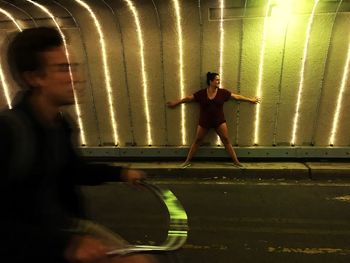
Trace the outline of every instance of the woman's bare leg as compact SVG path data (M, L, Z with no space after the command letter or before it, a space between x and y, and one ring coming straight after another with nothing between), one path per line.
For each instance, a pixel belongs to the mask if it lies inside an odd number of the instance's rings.
M235 164L240 165L240 163L234 150L230 141L228 137L228 132L227 125L226 123L222 123L219 127L216 128L216 131L225 147L225 148L229 155L232 159Z
M197 150L200 145L205 137L205 136L207 133L208 129L204 128L199 125L198 124L197 129L195 139L191 146L186 159L185 164L190 162L191 161L194 154Z

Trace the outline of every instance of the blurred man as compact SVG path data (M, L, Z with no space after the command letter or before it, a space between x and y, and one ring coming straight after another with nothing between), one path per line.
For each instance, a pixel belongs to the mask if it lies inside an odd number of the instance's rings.
M78 191L77 185L97 185L107 181L116 181L120 180L134 182L141 179L144 175L141 171L124 169L105 165L87 164L75 152L71 139L72 131L71 124L60 110L62 106L74 104L74 99L70 68L75 72L75 66L68 63L61 37L58 31L51 28L42 27L25 30L17 34L10 42L7 53L11 73L22 89L12 109L3 111L0 115L0 163L1 167L0 188L0 201L2 212L0 219L1 227L0 240L1 238L0 258L1 262L44 262L48 263L65 262L149 262L153 259L141 255L108 258L105 253L114 246L122 245L124 241L114 237L105 241L103 229L86 220Z

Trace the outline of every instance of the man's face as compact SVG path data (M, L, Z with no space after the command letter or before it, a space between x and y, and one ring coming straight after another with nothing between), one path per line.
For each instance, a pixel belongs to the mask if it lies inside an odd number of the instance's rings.
M75 84L77 81L77 77L76 73L77 69L77 64L71 63L69 64L67 60L64 47L57 47L44 52L41 54L42 58L43 65L42 69L40 73L39 82L38 88L40 89L40 93L47 99L56 106L61 106L74 104L74 96L71 77L73 77L73 83ZM69 66L71 66L72 76L70 74Z

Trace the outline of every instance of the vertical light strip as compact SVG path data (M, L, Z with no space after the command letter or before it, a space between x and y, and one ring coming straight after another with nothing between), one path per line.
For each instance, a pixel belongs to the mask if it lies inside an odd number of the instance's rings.
M244 21L246 16L247 4L248 0L245 0L243 14L240 25L240 30L239 49L239 61L237 73L237 91L239 95L241 92L242 72L243 56L243 52L244 32ZM239 134L240 114L240 103L237 103L236 114L236 122L235 127L236 125L236 134L235 145L239 145Z
M120 41L122 57L123 67L123 72L125 77L125 81L126 93L128 105L128 117L130 126L131 140L130 145L136 145L135 141L134 130L135 132L133 121L131 105L130 93L130 89L129 85L127 71L128 73L127 63L125 57L125 48L123 32L121 28L119 17L117 10L115 12L114 9L104 0L102 0L104 4L108 7L113 15L114 20L115 18L115 23L117 28L120 35Z
M278 100L276 104L274 121L273 142L273 146L276 146L277 144L276 140L280 109L282 90L282 82L284 77L285 57L286 51L286 47L288 32L290 21L291 15L292 17L293 11L292 0L285 0L279 5L277 5L277 12L271 12L271 16L274 16L278 18L278 21L280 21L285 24L283 45L281 62L280 66L280 70L278 88Z
M264 22L262 41L260 51L259 65L258 82L256 90L256 96L260 98L262 97L262 84L264 68L265 51L267 34L268 29L269 17L269 13L271 2L271 0L268 0L265 13ZM260 115L260 104L256 104L255 120L254 141L254 145L258 145L259 141L259 137Z
M143 93L144 103L144 109L146 117L147 131L147 137L148 145L152 145L151 127L150 123L151 123L149 106L148 103L148 89L147 76L145 63L144 52L144 47L143 36L140 21L137 10L136 9L132 1L128 0L124 0L128 5L134 17L137 32L139 45L141 66L142 78Z
M0 77L3 90L7 104L9 109L13 109L12 108L11 100L9 92L9 87L8 87L5 75L3 71L1 63L0 64Z
M200 41L199 48L200 46L199 54L200 52L199 59L199 65L200 63L199 72L199 87L203 86L202 85L202 77L203 57L203 23L201 7L201 0L198 0L198 10L199 18L200 36Z
M326 73L326 69L328 68L330 57L332 42L335 32L334 27L336 23L341 5L342 5L343 0L340 0L335 11L334 15L332 15L332 19L329 37L327 37L327 50L325 58L323 62L322 73L321 75L324 76ZM319 122L322 116L320 114L320 109L322 100L323 102L324 94L325 78L323 77L320 82L320 86L319 90L320 90L317 100L317 103L316 112L313 124L313 129L311 141L311 145L315 145L316 144L315 137L316 137L319 126Z
M220 36L220 46L219 55L220 59L219 63L219 73L221 81L220 82L220 87L222 87L223 75L223 63L224 45L224 27L223 22L224 24L224 19L223 15L225 2L224 0L220 0L220 24L219 28Z
M349 77L350 65L350 39L349 41L348 48L347 57L344 69L340 88L337 101L337 104L333 119L333 123L329 141L329 145L333 146L335 141L335 137L338 129L338 125L342 103L343 97L344 92L347 85L348 77Z
M306 36L306 38L303 51L302 64L300 72L300 78L299 83L297 100L296 107L294 115L293 125L292 132L291 145L295 145L296 137L296 132L298 127L299 115L302 94L303 90L304 80L305 67L308 49L308 46L310 38L311 29L314 18L316 8L319 1L320 0L315 0L314 3L313 7L312 12L308 21Z
M85 132L81 117L81 113L77 96L74 84L74 81L71 68L69 65L69 72L71 81L71 85L72 85L75 103L75 108L78 120L78 123L80 130L81 145L86 145ZM31 3L39 8L48 15L52 19L58 30L60 34L63 41L66 57L69 64L70 64L70 56L69 54L65 36L60 28L60 27L52 13L45 7L42 5L31 0L26 0L26 1Z
M224 0L220 0L220 18L219 29L220 37L219 56L219 66L220 84L220 88L222 88L223 78L223 64L224 46L224 10L225 2ZM221 145L221 141L219 136L217 136L217 141L216 143L218 146Z
M3 71L1 63L0 64L0 76L1 82L6 100L7 104L9 109L12 109L11 99L10 97L9 90L4 72ZM19 31L22 31L21 27L19 25L12 15L4 9L0 8L0 13L4 14L6 16L15 24Z
M114 111L113 95L112 93L111 80L110 73L107 61L106 47L104 35L99 21L94 13L88 4L81 0L74 0L88 11L95 24L99 37L99 42L102 54L103 69L105 78L105 86L108 98L109 110L110 116L110 120L112 125L114 142L115 145L118 145L118 136L117 125L115 116Z
M181 16L179 2L178 0L173 0L173 2L175 10L177 25L178 42L179 54L179 65L180 85L180 95L182 99L185 95L184 88L184 77L183 70L184 66L183 59L183 38L182 33ZM186 124L185 108L183 104L181 106L181 126L182 140L182 144L185 145L187 144L186 131L185 123Z
M98 145L102 145L101 138L100 125L97 117L95 100L93 91L92 87L91 76L90 67L88 61L89 61L87 53L86 44L83 40L82 42L83 50L85 61L87 64L87 68L86 75L90 92L92 103L91 108L92 106L93 113L94 119L95 117L97 133ZM64 9L69 15L72 19L76 28L77 29L79 34L79 38L82 40L83 38L81 30L81 27L77 22L74 16L65 6L58 2L54 0L52 0L55 4Z
M164 40L163 33L163 27L160 18L157 6L154 0L152 0L153 6L156 14L158 27L159 27L160 49L161 67L162 90L163 98L164 101L167 101L166 96L165 89L164 70L164 43L163 38ZM169 145L169 139L168 124L167 111L165 107L164 110L164 125L165 141L165 145Z

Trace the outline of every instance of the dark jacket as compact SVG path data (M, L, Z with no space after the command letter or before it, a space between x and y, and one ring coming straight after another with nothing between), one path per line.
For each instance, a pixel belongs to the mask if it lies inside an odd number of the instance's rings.
M57 124L50 126L39 122L28 103L28 96L24 96L13 109L4 111L0 115L0 205L2 212L0 218L1 230L0 237L2 245L0 249L0 260L4 262L26 262L30 259L35 262L59 262L68 241L72 233L62 230L72 227L70 218L85 217L78 185L96 185L108 181L119 181L121 168L109 166L102 164L88 164L77 154L72 141L72 128L66 118L62 115L57 116Z

